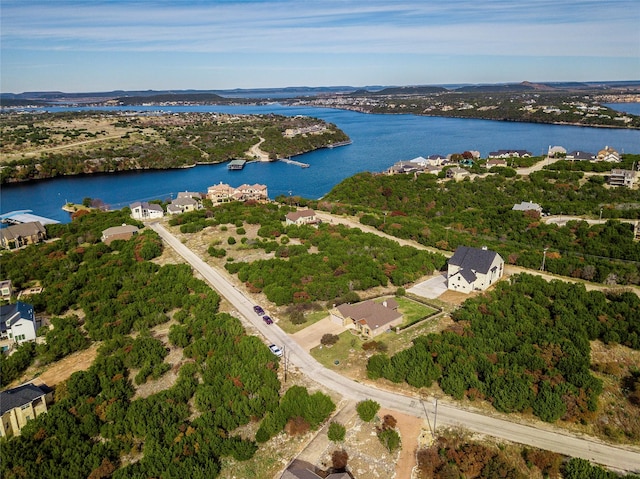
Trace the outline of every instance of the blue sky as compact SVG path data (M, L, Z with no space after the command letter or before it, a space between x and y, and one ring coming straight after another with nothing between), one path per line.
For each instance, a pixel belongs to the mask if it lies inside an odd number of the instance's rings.
M640 0L437 0L407 1L285 0L135 1L125 0L1 0L0 92L49 91L78 92L143 89L217 89L344 85L409 85L538 81L577 81L640 80Z

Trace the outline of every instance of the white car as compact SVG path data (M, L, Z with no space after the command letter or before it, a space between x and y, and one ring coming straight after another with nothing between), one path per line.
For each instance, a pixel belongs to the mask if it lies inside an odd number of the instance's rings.
M283 355L283 351L276 345L275 344L271 344L270 346L269 344L269 348L273 354L279 357L280 357Z

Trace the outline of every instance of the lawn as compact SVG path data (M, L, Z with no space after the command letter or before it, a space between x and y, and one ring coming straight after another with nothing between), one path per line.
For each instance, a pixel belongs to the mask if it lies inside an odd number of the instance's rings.
M403 315L403 321L400 327L403 327L414 323L421 319L432 315L438 312L436 309L405 297L397 297L393 298L398 302L399 307L398 309ZM384 300L381 297L380 302Z
M303 329L328 316L328 310L322 310L318 311L311 312L305 315L306 321L301 324L293 324L290 320L288 316L284 316L280 318L278 322L278 326L284 331L288 334L292 334L297 332Z
M347 362L352 351L359 356L362 351L362 340L349 331L345 331L339 335L339 341L335 344L329 347L320 345L311 350L311 355L324 366L336 370L342 365ZM335 365L335 361L339 361L339 365Z

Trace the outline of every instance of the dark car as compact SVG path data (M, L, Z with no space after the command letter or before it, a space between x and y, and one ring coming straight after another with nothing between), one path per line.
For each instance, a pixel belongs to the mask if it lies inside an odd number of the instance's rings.
M262 318L267 325L273 324L273 320L268 315L264 315L263 318Z
M257 305L253 307L255 313L259 315L264 315L264 309Z

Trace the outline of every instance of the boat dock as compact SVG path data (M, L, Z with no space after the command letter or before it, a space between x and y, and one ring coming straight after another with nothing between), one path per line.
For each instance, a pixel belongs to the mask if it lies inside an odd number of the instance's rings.
M291 158L280 158L279 161L301 167L302 168L308 168L310 165L306 163L301 162L294 160L289 159Z
M13 224L13 225L26 223L39 221L42 225L53 224L58 224L59 221L52 219L32 214L32 210L19 210L0 215L0 222L4 223Z
M351 140L345 140L347 141L338 142L327 145L327 148L332 148L349 145L353 143L352 142Z
M246 160L244 160L236 159L229 162L228 166L228 170L242 170L246 164Z

